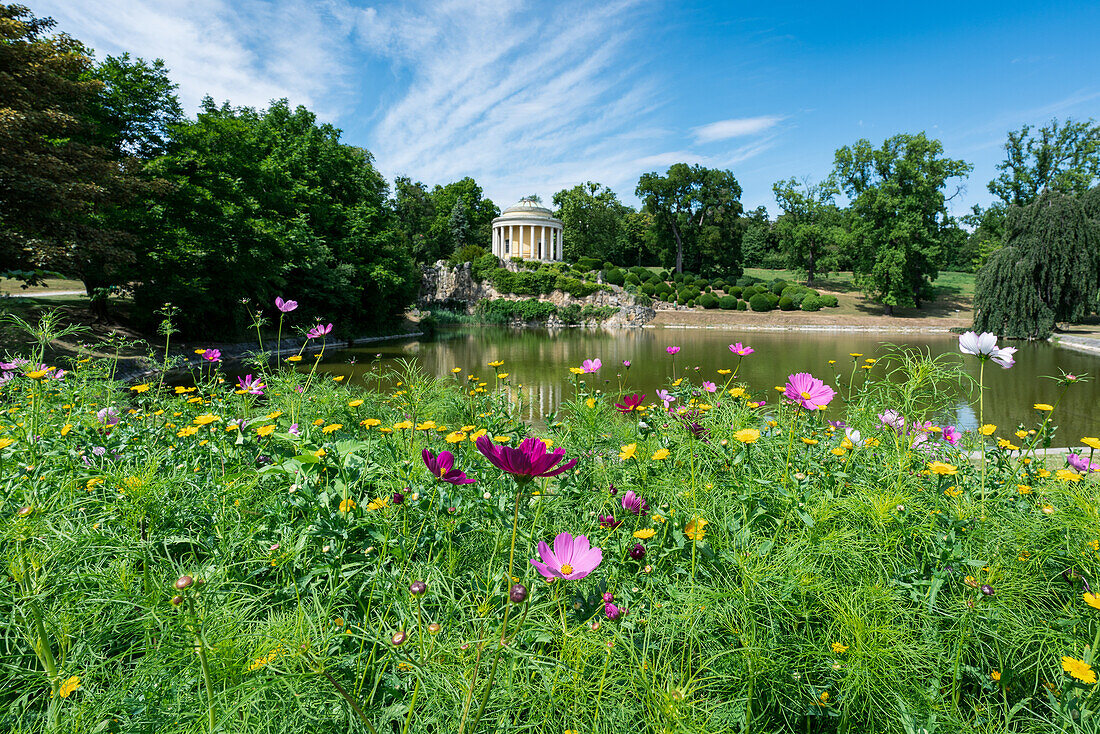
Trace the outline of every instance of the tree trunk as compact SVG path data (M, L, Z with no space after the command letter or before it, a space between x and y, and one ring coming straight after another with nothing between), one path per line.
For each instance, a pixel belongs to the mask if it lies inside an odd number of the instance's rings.
M816 259L812 250L811 250L808 257L807 274L807 281L806 283L807 287L812 287L812 283L815 275L815 261Z
M676 273L682 273L683 251L683 247L682 238L674 220L671 227L677 244L676 267Z
M893 306L889 304L884 304L884 315L889 316L893 316Z

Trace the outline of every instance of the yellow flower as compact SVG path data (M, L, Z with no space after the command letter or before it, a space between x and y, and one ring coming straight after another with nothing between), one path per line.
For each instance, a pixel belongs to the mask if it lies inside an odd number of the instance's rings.
M590 409L594 408L597 402L595 398L590 397L586 401L586 406Z
M294 355L293 356L286 358L286 360L284 361L291 362L297 362L302 360L302 356L300 355Z
M661 461L665 459L669 456L669 450L665 448L661 448L654 452L651 458L655 461Z
M130 387L130 390L139 393L144 393L150 389L150 385L146 383L135 385Z
M511 437L506 435L493 436L493 441L499 443L507 443L511 441Z
M1089 448L1100 450L1100 438L1090 437L1084 437L1080 441L1085 445L1091 447Z
M667 520L660 514L656 514L652 516L652 520L659 523L663 523Z
M1090 606L1096 609L1100 610L1100 596L1094 593L1089 592L1085 592L1083 596L1085 602Z
M348 406L354 408L361 406L365 402L361 399L357 399L355 400L349 401Z
M1011 451L1018 450L1019 447L1013 444L1009 441L1005 439L999 439L997 443L998 447L1007 449Z
M732 371L728 369L720 369L716 372L721 375L726 375L731 374Z
M501 366L504 364L504 360L497 360L486 364L488 365L487 366L496 368Z
M1000 681L1002 677L1000 671L995 670L990 673L991 680L996 681Z
M701 541L706 533L705 527L710 523L703 518L695 517L684 527L684 532L687 537L694 541Z
M1097 677L1091 666L1084 662L1065 655L1062 659L1062 666L1064 670L1074 678L1087 684L1095 684L1097 681Z
M834 365L836 364L836 360L828 360L828 364L830 365Z
M734 433L733 437L738 441L745 444L749 444L757 442L761 434L758 429L745 428Z
M984 435L988 436L992 435L996 430L996 425L990 424L985 424L980 427L979 431Z
M509 373L500 373L496 375L498 379L502 380L506 379L509 375Z
M204 349L196 349L195 348L194 353L200 355L204 354L208 350Z
M803 443L809 446L817 445L820 442L816 439L802 437L801 440Z
M210 414L206 414L196 417L193 421L194 425L203 426L208 425L221 419L218 416Z
M1017 430L1014 435L1021 440L1025 438L1029 435L1027 430Z
M413 427L412 421L406 420L394 424L393 427L394 430L407 430Z
M274 420L282 415L282 411L275 411L265 416L265 420Z
M683 378L679 378L670 384L674 387L678 387L682 382Z
M323 458L327 453L324 448L320 448L315 451L311 454L318 458Z
M269 424L267 425L261 426L256 429L256 433L262 437L266 437L272 434L276 427L274 424Z
M832 642L831 647L832 651L836 654L842 654L846 652L850 647L838 642Z
M1023 484L1018 484L1017 487L1018 493L1023 494L1029 494L1032 492L1032 488L1030 486Z
M1048 412L1053 410L1053 406L1045 403L1037 403L1033 405L1034 410Z
M839 456L843 456L847 451L845 448L837 447L830 450L834 455Z
M425 431L432 430L436 428L436 424L433 420L428 420L416 425L416 430L421 431Z
M379 426L382 422L378 419L374 418L368 418L363 420L360 424L368 428Z
M945 495L953 498L961 495L963 491L956 486L951 486L944 490Z
M448 443L455 444L463 441L467 438L467 434L461 431L453 431L446 436L446 440Z
M8 447L15 443L15 440L11 438L4 438L0 440L0 450Z
M850 356L854 358L862 357L864 355L861 353L849 353L849 357Z
M371 500L368 504L366 509L369 511L373 511L380 510L387 507L389 501L388 498L380 498L382 497Z
M583 368L577 367L570 367L569 369L570 373L577 375L583 374L584 372Z
M452 373L457 374L461 372L463 368L459 367L456 367L451 370Z
M336 382L341 382L345 379L345 375L338 375L331 378Z
M329 434L334 432L342 428L342 424L334 423L335 424L330 424L324 427L321 431L325 434Z
M941 476L953 476L957 474L957 467L948 463L937 461L935 461L928 464L928 468L931 473Z
M176 433L177 437L184 437L191 436L197 433L199 427L195 426L187 426Z
M347 513L352 511L356 506L356 502L352 499L348 498L340 502L339 511L343 513Z
M26 375L28 378L35 379L40 379L44 377L48 374L49 370L37 370L35 371L27 372Z
M1081 475L1069 469L1061 469L1056 472L1056 477L1062 481L1073 482L1079 482L1081 479Z
M637 443L633 443L621 447L621 451L619 455L620 460L625 461L634 458L637 450Z
M476 440L482 436L487 435L488 431L485 429L480 429L469 434L469 440L472 442L476 442Z
M746 393L745 389L741 387L736 387L728 390L728 394L732 397L745 397Z
M635 531L632 536L641 540L646 540L652 538L656 533L655 529L649 528L646 528Z
M67 423L61 428L60 434L63 436L67 435L72 429L72 423Z
M63 698L67 698L75 691L81 688L81 679L77 676L74 675L67 679L61 686L58 692L58 695Z

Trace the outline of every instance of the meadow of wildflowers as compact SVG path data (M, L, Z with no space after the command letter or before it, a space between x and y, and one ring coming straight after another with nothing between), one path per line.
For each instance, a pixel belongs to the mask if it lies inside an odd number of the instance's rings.
M776 386L738 382L740 360L769 358L740 343L730 346L730 367L713 376L695 373L690 351L668 346L668 383L651 397L629 387L604 394L599 354L572 370L574 397L537 429L518 420L522 380L491 354L438 380L409 364L354 385L308 369L308 353L277 364L258 356L246 377L229 378L212 350L187 386L115 383L110 361L83 358L61 370L47 362L42 348L0 363L0 492L5 570L0 585L0 729L13 732L1005 732L1096 731L1095 649L1100 633L1097 437L1058 437L1057 444L1081 445L1069 458L1049 452L1060 403L1083 377L1065 374L1050 380L1050 402L1020 407L1020 424L965 431L937 422L938 409L961 392L981 404L982 387L964 377L962 359L989 359L1007 370L1014 358L985 335L965 335L955 359L898 349L876 359L857 354L812 366ZM316 325L309 336L323 340L332 326ZM291 319L294 301L280 301L279 311Z

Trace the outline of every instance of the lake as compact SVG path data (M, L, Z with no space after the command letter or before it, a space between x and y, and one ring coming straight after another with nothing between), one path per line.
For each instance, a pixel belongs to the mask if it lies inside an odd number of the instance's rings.
M589 358L599 358L603 364L595 382L606 392L618 393L620 376L628 391L646 393L652 399L657 388L665 385L672 372L672 360L665 347L680 346L676 361L678 374L722 384L726 381L716 370L735 368L738 359L727 346L740 341L756 350L744 359L737 380L747 382L757 397L765 393L769 402L776 398L772 386L784 384L788 373L807 371L835 386L828 360L837 360L836 368L847 381L852 365L851 351L873 359L887 351L886 343L929 348L933 354L958 354L958 336L947 334L884 334L851 332L745 331L718 329L654 328L610 330L594 329L517 329L483 326L441 330L433 340L384 343L327 352L320 369L359 381L374 368L397 367L397 360L414 358L431 374L450 377L452 368L463 367L462 377L472 372L493 385L495 370L486 366L489 361L502 360L512 386L524 389L525 419L537 423L572 394L572 376L567 369ZM1044 343L1011 343L1018 348L1016 365L1008 371L989 363L986 369L986 421L1000 426L999 435L1009 435L1019 421L1034 422L1033 403L1055 403L1060 388L1046 376L1058 376L1061 370L1077 374L1096 373L1100 364L1096 357ZM1075 445L1082 436L1100 434L1100 423L1091 410L1100 398L1100 381L1073 385L1053 419L1059 427L1055 445ZM977 409L962 403L945 410L946 421L964 430L977 427ZM963 364L977 378L978 362L970 357ZM628 370L622 366L624 359L632 363Z

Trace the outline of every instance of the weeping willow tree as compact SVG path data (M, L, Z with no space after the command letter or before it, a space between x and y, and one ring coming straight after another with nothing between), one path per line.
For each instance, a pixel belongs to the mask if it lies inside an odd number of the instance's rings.
M1006 225L1005 247L993 254L977 275L975 287L975 328L1009 338L1044 339L1050 336L1056 323L1078 320L1094 307L1100 280L1100 245L1098 220L1089 217L1100 215L1100 192L1094 189L1079 198L1047 190L1031 205L1011 208Z

